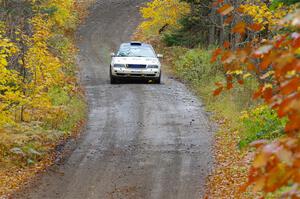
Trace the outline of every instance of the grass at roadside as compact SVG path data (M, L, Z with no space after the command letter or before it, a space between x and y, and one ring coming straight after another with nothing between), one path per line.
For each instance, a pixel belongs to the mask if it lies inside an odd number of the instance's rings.
M213 49L195 48L197 49L188 49L180 47L158 47L165 52L167 59L168 70L191 87L194 92L204 100L208 110L213 112L217 115L230 121L230 128L234 131L238 131L239 140L237 145L241 148L247 147L252 142L259 139L267 139L271 140L281 136L286 122L284 119L279 119L276 112L272 111L269 107L260 105L259 102L253 100L252 95L257 89L258 84L256 79L250 78L245 79L244 83L242 86L236 83L233 89L223 92L218 96L213 96L213 92L216 87L216 82L226 83L226 76L221 65L217 63L211 63L211 56Z
M223 92L220 96L214 97L213 92L216 87L215 82L225 82L225 76L222 70L222 66L216 63L212 64L210 61L211 57L211 50L197 48L199 49L186 49L179 47L170 47L163 50L168 58L167 63L168 67L173 73L177 77L183 81L194 90L193 91L205 101L208 110L214 112L218 115L223 117L230 121L232 129L238 129L242 127L240 118L241 112L256 104L251 100L252 96L251 94L256 88L256 84L254 80L249 80L245 82L246 86L243 87L237 86L233 89L227 92Z

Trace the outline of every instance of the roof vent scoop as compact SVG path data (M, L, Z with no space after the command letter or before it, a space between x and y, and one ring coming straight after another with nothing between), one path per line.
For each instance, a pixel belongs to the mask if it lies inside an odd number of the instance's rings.
M132 41L130 44L130 45L135 46L142 46L142 43L138 41Z

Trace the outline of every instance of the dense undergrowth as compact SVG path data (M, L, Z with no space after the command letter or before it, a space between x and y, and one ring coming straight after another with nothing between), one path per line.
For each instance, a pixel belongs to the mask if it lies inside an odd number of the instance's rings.
M74 33L80 21L85 15L87 5L90 1L84 3L74 0L42 0L25 0L19 1L1 0L0 19L0 124L0 196L8 193L17 188L35 173L51 163L54 150L57 145L78 132L84 122L86 113L86 105L83 91L77 81L77 68L75 59L76 53Z

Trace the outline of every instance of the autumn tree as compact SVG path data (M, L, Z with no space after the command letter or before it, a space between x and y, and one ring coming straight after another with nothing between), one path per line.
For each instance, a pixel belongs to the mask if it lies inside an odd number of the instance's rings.
M148 2L146 6L141 8L142 17L146 20L139 26L139 31L142 31L143 35L147 37L147 36L158 35L167 30L168 29L172 29L181 27L180 26L179 19L190 11L190 8L188 4L180 1L181 0L167 0L163 1L159 0L155 0L152 2Z
M0 119L2 124L36 121L44 121L59 115L63 116L63 109L54 105L49 94L52 88L57 86L65 90L71 94L75 89L76 80L74 77L74 57L75 49L70 40L72 35L69 35L76 26L76 17L74 13L75 0L0 0L1 9L0 16L0 69Z

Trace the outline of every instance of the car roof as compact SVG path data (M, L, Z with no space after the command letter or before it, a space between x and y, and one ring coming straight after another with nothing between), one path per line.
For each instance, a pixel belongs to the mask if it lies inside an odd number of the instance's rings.
M131 46L139 46L148 47L152 48L153 47L149 44L148 44L141 42L137 41L134 41L130 42L122 43L120 47Z

